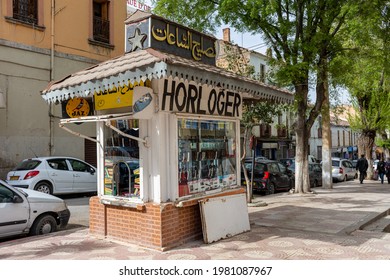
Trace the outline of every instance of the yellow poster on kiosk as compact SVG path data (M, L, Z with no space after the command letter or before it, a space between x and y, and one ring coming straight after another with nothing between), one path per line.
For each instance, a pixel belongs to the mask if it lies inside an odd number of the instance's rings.
M144 82L143 81L131 83L120 85L113 85L108 89L97 91L94 92L94 100L95 110L99 111L100 110L115 109L113 108L131 107L133 104L133 89L138 86L146 86L150 87L150 83L148 80Z

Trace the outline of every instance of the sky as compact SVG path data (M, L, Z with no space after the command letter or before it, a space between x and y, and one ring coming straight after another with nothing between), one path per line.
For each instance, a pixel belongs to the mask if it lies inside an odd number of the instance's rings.
M265 54L266 50L265 44L264 43L260 35L252 35L251 33L247 33L237 32L234 28L230 28L231 37L231 41L235 44L248 49ZM215 36L219 39L223 39L223 35L222 30L227 27L226 25L221 27L220 28Z

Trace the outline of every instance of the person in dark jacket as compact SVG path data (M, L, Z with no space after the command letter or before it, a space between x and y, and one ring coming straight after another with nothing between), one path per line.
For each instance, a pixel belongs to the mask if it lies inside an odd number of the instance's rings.
M384 176L386 172L386 162L385 164L383 157L378 163L377 168L378 174L381 180L382 185L384 181Z
M390 158L387 158L387 160L385 166L385 172L387 177L388 183L389 185L390 183Z
M368 162L364 155L363 153L357 162L356 169L357 170L359 171L359 179L361 184L362 184L365 177L366 177L368 166Z

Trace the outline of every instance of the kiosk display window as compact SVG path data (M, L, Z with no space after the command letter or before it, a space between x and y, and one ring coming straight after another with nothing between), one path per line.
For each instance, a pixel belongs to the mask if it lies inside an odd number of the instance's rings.
M184 118L178 118L178 169L179 197L216 189L233 186L237 185L236 136L236 121L214 120L204 120Z
M140 193L139 162L139 151L138 142L123 136L109 128L105 128L105 158L104 167L104 194L122 197L133 198L139 198ZM132 136L138 137L138 121L134 120L122 120L118 121L112 121L111 124L123 132Z

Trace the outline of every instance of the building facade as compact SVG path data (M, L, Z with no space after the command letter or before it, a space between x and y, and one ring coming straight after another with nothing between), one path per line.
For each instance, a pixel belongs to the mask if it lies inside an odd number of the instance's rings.
M126 11L126 1L93 0L83 1L76 1L54 0L50 1L38 0L5 0L0 3L0 143L0 178L4 179L7 172L13 168L22 159L36 156L59 155L66 155L84 158L93 163L96 153L95 145L91 146L88 141L73 137L59 128L58 124L62 114L62 109L53 106L47 107L41 96L41 92L50 81L61 79L71 73L122 54L124 49L123 35L124 31L124 22L127 16ZM92 126L83 129L90 135L94 135L95 130Z
M354 160L358 158L357 151L357 142L359 133L352 131L348 121L347 114L351 112L352 108L349 106L343 106L343 110L339 114L331 113L331 121L330 125L331 129L331 141L332 145L331 150L331 156L336 157ZM310 154L317 158L318 160L322 160L322 119L320 115L312 126L311 133L309 140L309 148Z

